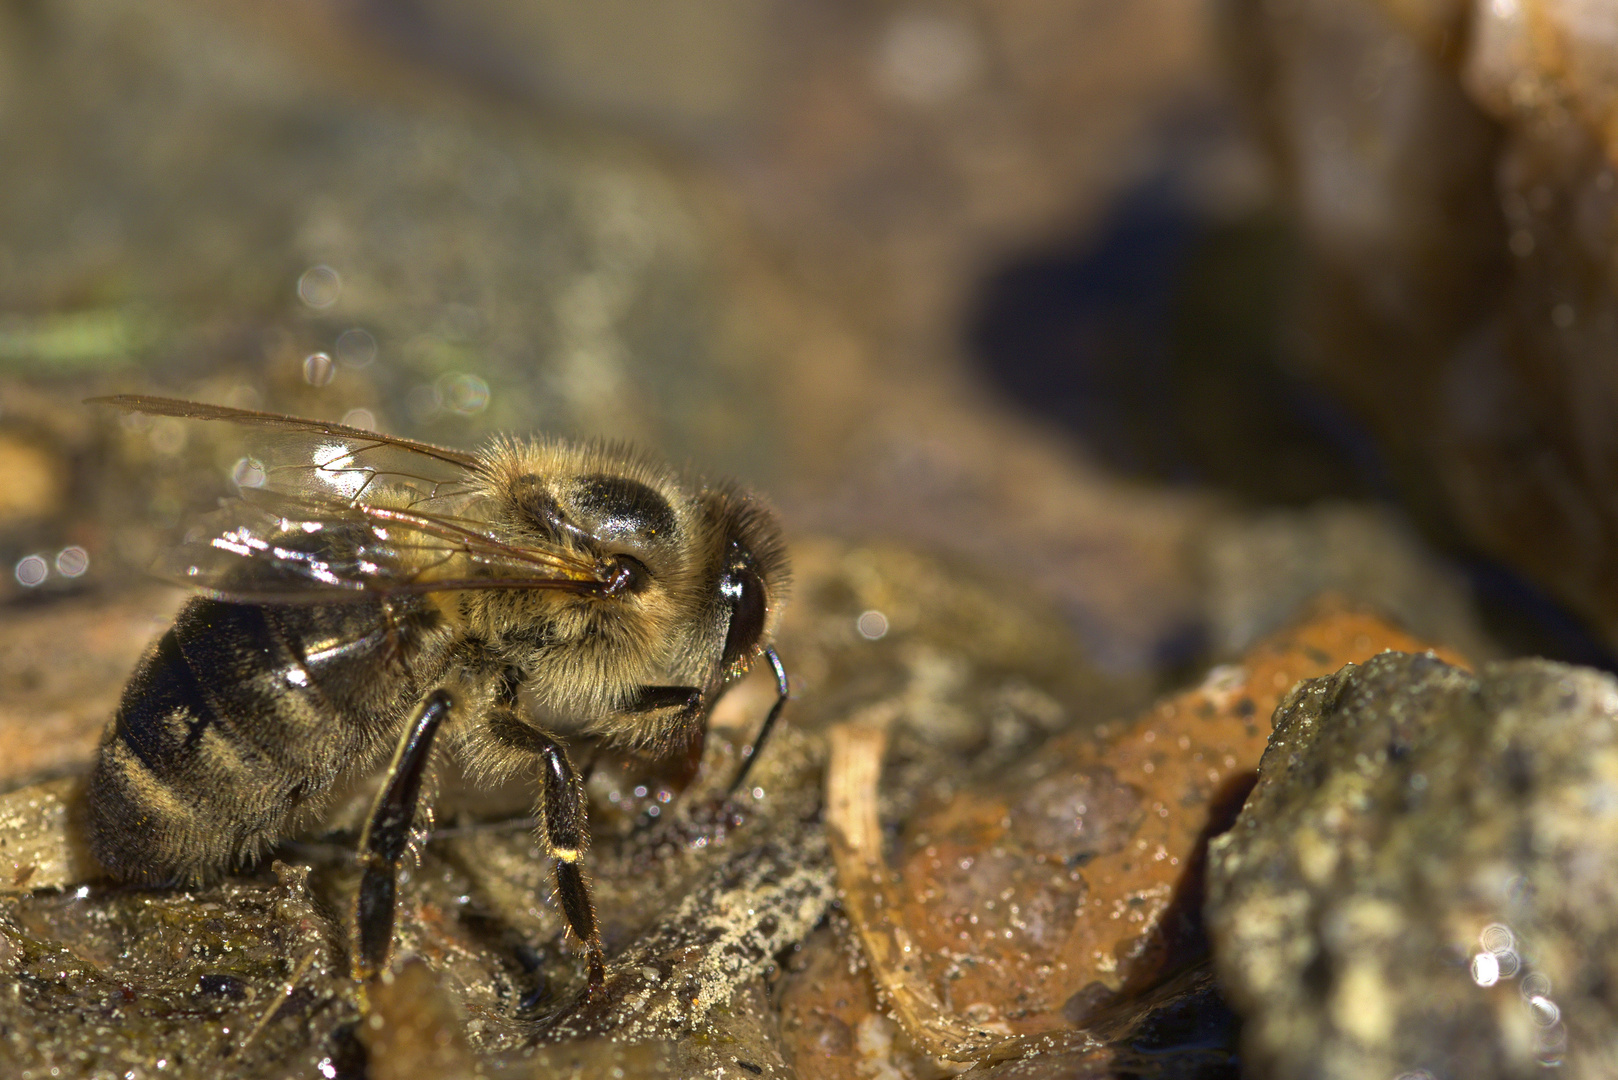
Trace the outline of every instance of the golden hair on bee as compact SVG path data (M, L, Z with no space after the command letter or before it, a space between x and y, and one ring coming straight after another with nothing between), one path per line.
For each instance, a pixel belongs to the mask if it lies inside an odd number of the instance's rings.
M591 990L602 987L603 958L581 860L588 842L584 793L565 740L589 738L696 768L713 702L762 656L774 674L778 696L732 784L739 785L787 699L787 676L772 646L789 582L785 548L775 513L733 484L705 485L622 445L505 438L474 454L315 420L152 397L126 396L99 400L138 413L233 423L261 436L254 459L265 481L221 507L160 563L159 572L201 591L141 661L105 734L90 788L90 842L96 857L118 878L156 884L207 880L259 855L342 780L386 764L386 777L361 838L352 971L368 976L385 964L391 945L395 881L437 738L477 774L536 770L540 839L552 856L563 913L589 953Z

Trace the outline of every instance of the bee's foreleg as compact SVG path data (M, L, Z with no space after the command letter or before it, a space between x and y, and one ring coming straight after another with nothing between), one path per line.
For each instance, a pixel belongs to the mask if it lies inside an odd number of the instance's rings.
M354 945L350 971L355 979L367 979L385 967L392 944L398 868L408 847L420 791L434 737L454 706L449 692L440 687L423 700L402 735L362 832L358 855L362 871L354 915Z
M753 764L757 759L789 696L789 680L783 665L773 647L764 649L764 656L770 664L776 679L778 695L751 746L746 749L740 766L729 790L733 794L741 787Z
M673 768L667 779L680 791L689 785L698 772L706 741L705 706L703 693L699 688L684 686L648 686L638 687L623 708L623 712L634 716L645 729L667 733L668 759ZM648 824L650 819L643 819L641 826Z
M584 944L587 953L589 994L596 995L604 989L605 969L596 916L581 865L588 839L586 802L583 784L562 745L551 737L527 725L510 713L498 712L488 721L491 734L508 745L532 753L540 759L540 774L543 838L554 863L559 902L572 933Z

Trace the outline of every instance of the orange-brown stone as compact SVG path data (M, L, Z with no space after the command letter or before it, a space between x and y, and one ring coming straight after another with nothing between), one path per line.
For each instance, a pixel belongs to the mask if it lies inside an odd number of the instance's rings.
M991 783L972 786L912 818L901 843L898 917L915 949L909 958L949 1012L987 1030L1018 1036L1084 1024L1099 1006L1142 990L1202 953L1200 865L1209 836L1229 825L1247 792L1270 733L1270 714L1292 685L1387 650L1422 651L1429 648L1376 616L1327 600L1301 623L1259 644L1239 663L1215 669L1195 688L1162 700L1136 719L1062 737ZM1438 650L1451 663L1461 658Z

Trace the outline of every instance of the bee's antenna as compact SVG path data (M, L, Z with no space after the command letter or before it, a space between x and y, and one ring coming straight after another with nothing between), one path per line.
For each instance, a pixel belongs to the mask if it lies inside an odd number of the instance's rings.
M729 793L733 794L740 788L763 747L789 696L789 682L787 673L772 645L766 648L763 654L770 664L775 674L778 692L778 697L766 717L751 746L744 749L740 768L730 786Z

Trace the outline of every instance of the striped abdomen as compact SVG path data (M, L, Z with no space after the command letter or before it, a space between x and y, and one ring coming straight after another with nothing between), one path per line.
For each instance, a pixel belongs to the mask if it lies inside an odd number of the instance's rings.
M300 803L325 793L340 776L376 761L394 736L419 683L403 674L422 652L422 634L432 617L423 609L394 613L394 638L390 642L381 603L368 601L328 605L255 605L194 598L142 660L105 735L90 786L89 815L91 850L106 869L122 879L150 883L203 881L257 855L283 833L288 816Z

